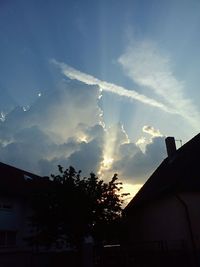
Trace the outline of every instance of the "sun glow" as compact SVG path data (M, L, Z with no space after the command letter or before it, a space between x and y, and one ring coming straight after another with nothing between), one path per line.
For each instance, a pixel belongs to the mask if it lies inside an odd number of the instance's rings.
M114 159L110 157L108 157L105 155L101 165L102 169L107 170L111 167Z
M123 188L122 193L127 193L131 194L129 195L125 198L124 204L127 205L130 200L135 196L142 186L142 184L137 184L123 183Z
M103 159L100 165L100 167L98 173L103 179L104 177L109 170L112 166L114 160L113 158L106 155L104 155Z
M103 164L105 168L110 168L113 162L113 158L109 158L105 157L103 161Z
M106 128L108 129L104 128L105 130L104 140L103 151L103 159L100 165L100 167L98 173L102 178L106 178L106 176L114 175L113 174L113 163L118 160L120 145L125 143L129 143L130 142L128 137L123 127L123 125L119 124Z
M105 176L110 174L109 171L112 167L112 165L114 161L114 155L116 136L117 135L116 131L110 131L110 129L107 129L105 133L104 139L103 152L103 160L102 160L98 174L101 175L102 178L105 178Z

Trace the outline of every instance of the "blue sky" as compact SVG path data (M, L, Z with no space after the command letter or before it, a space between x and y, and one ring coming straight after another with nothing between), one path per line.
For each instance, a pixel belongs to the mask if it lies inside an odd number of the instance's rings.
M68 1L11 0L0 2L0 120L1 161L44 175L54 171L56 164L72 164L79 168L94 171L106 177L117 171L125 182L136 186L141 185L166 155L164 144L164 137L171 135L185 143L199 132L200 123L199 92L200 76L200 37L198 33L200 24L200 1L172 0L165 1L151 0L134 0Z

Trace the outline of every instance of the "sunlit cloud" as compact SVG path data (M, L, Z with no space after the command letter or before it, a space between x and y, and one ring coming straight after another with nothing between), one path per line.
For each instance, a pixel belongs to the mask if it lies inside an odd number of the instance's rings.
M6 116L4 112L2 112L4 111L0 112L0 121L4 122L6 118Z
M135 144L144 152L145 152L145 148L147 143L148 143L148 140L143 136L141 136L136 142Z
M27 106L23 106L23 111L25 112L29 110L30 108L30 106L28 104Z
M152 126L148 125L144 125L142 129L143 133L145 133L149 135L150 135L150 137L146 137L142 136L136 141L136 145L140 147L139 148L144 152L142 153L145 153L146 147L149 144L153 142L153 138L159 137L163 137L163 135L160 131L159 129L156 129Z
M107 91L118 95L126 97L132 100L136 100L140 102L160 109L166 112L171 113L175 113L175 111L162 103L155 100L137 92L133 90L129 90L121 86L119 86L115 84L100 80L91 75L82 72L64 63L59 62L53 59L51 62L58 66L60 68L61 68L63 74L67 77L73 80L74 79L82 82L89 85L97 85L99 86L101 90Z
M141 145L146 143L146 138L142 136L143 137L141 137L136 141L136 145Z
M159 130L160 129L156 129L152 126L150 126L145 125L142 129L144 133L148 133L149 134L153 137L162 137L163 136Z
M134 82L141 86L151 89L156 94L163 98L163 101L172 108L175 112L181 116L190 123L190 125L196 129L199 129L200 123L200 114L196 106L192 102L186 95L187 91L183 82L178 80L175 76L172 70L171 63L169 56L164 53L161 53L158 46L154 43L149 41L144 41L136 44L132 44L128 46L124 53L119 57L118 62L122 65L125 74L131 78Z

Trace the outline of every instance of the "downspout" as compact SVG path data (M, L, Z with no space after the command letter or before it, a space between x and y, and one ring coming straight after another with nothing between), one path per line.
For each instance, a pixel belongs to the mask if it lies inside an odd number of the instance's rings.
M191 221L188 207L186 203L179 195L175 195L175 196L179 201L182 205L185 211L186 216L186 220L187 222L190 235L191 242L193 250L194 260L195 262L195 266L199 266L198 265L197 248L196 245L193 231L192 226L192 225Z

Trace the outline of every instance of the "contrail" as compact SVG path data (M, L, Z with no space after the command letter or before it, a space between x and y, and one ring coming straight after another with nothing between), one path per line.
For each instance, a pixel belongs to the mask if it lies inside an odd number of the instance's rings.
M160 52L156 44L147 40L145 40L135 45L129 45L126 49L124 53L119 57L118 61L124 69L124 72L132 81L140 86L144 86L148 88L158 95L162 97L166 104L171 107L174 111L188 122L194 129L199 131L200 123L200 114L198 109L189 97L185 94L186 90L184 83L176 78L172 70L169 56L165 54Z
M99 86L101 90L111 92L116 94L120 96L124 96L127 97L132 100L136 100L140 102L160 109L166 112L174 114L178 112L157 101L144 95L137 92L133 90L129 90L121 86L119 86L115 84L100 80L96 78L91 75L81 72L75 69L64 63L58 62L52 58L51 62L58 66L62 71L63 74L68 77L68 78L77 80L89 85L97 85Z

